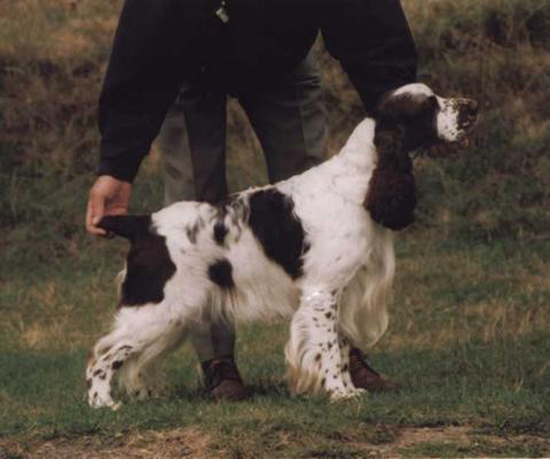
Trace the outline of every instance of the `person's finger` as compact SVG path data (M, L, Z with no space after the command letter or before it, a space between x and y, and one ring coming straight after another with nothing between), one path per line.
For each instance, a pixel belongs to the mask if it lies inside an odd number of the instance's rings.
M103 216L104 208L104 200L103 196L100 196L92 190L89 196L86 220L86 228L89 233L93 235L100 236L106 236L107 232L97 226Z

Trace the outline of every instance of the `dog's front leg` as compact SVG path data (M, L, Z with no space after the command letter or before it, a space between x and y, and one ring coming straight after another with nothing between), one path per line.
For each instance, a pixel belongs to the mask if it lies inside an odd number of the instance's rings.
M301 299L300 306L293 317L291 324L290 339L286 348L286 356L290 372L290 379L293 390L298 393L325 391L329 393L332 400L354 397L362 393L351 382L345 359L341 355L349 350L347 343L339 337L338 326L338 300L336 294L319 290L311 292L303 292Z
M341 371L344 387L352 387L360 393L367 392L363 389L355 388L352 381L350 371L349 365L350 361L350 350L351 348L349 342L345 336L341 333L339 333L340 359L341 357Z

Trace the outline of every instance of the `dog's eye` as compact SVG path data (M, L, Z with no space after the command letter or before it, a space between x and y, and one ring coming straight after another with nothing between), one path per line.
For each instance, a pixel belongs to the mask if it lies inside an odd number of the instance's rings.
M428 98L428 104L430 107L431 108L436 109L440 108L439 105L439 103L437 97L434 95L433 95Z
M438 109L439 109L439 103L436 96L430 96L423 100L420 106L419 107L419 112L423 114L425 116L432 116L436 114Z

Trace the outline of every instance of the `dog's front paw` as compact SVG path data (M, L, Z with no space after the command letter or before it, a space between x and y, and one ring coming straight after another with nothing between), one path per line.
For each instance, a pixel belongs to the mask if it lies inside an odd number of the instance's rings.
M88 393L88 402L90 407L94 409L105 408L109 408L114 411L118 410L122 406L122 402L116 402L109 396L103 397L97 392L92 393Z
M352 388L347 388L345 389L337 389L330 392L330 399L331 403L347 400L355 399L367 393L364 389Z
M114 402L113 400L107 401L97 400L91 401L89 399L89 403L90 407L94 409L107 408L111 409L113 411L117 411L120 407L121 409L122 403L120 402Z

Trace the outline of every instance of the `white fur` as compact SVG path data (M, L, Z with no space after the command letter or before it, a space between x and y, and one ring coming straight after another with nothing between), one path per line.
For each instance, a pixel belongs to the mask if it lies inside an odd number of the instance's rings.
M435 95L431 88L424 84L420 83L413 83L399 88L393 92L393 96L408 95L415 97L425 97L436 96L439 107L439 111L436 115L436 128L440 140L448 142L455 142L460 141L464 134L464 130L460 128L458 123L459 105L463 99L452 99L440 97Z
M394 96L398 96L406 94L409 95L425 96L428 97L434 95L434 93L430 87L425 84L421 83L410 83L412 84L405 85L395 90L393 93Z
M208 204L180 201L152 215L155 232L165 237L170 257L177 271L165 284L163 302L137 307L121 307L116 316L113 331L96 344L87 371L90 404L95 407L106 406L117 407L110 394L110 380L120 366L121 381L130 394L141 397L153 394L160 386L157 375L162 357L181 342L190 328L215 314L236 321L264 320L291 317L290 338L285 350L292 387L297 392L327 391L332 399L347 398L361 393L352 384L347 366L349 345L366 349L378 341L388 327L388 306L395 267L393 233L373 221L363 205L371 176L376 166L377 156L374 144L375 120L367 119L358 125L339 154L315 168L264 189L275 188L292 199L295 215L301 222L310 248L303 257L303 275L294 281L278 264L267 257L249 226L231 213L237 210L230 208L224 222L229 229L224 245L217 244L212 237L216 209ZM229 290L218 287L207 275L209 266L220 258L230 261L235 288ZM451 137L450 116L444 110L436 122L442 137ZM395 93L434 94L424 85L408 85ZM200 228L193 242L185 229L193 226ZM258 188L239 193L245 203Z
M437 131L441 140L449 142L457 142L461 139L463 132L459 127L457 122L458 112L457 104L453 103L450 99L437 98L440 109L437 118Z

